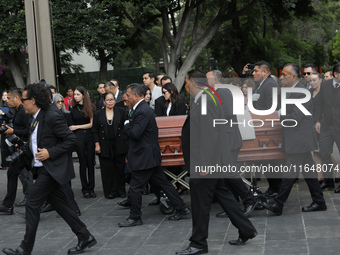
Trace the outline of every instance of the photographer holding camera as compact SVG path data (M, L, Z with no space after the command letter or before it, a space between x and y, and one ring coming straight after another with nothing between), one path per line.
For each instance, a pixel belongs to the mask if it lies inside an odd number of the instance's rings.
M8 181L7 182L7 194L0 207L0 214L13 214L13 207L16 197L18 177L19 177L23 185L23 190L26 198L29 188L32 183L32 173L26 170L30 168L31 161L29 157L22 155L24 153L21 148L28 140L30 129L31 116L25 113L21 99L22 93L19 88L13 88L8 91L8 105L10 108L15 109L15 113L12 122L2 125L1 128L6 136L6 143L10 145L12 143L14 144L11 149L13 154L6 159L11 160L7 174ZM16 205L20 205L25 205L25 199Z

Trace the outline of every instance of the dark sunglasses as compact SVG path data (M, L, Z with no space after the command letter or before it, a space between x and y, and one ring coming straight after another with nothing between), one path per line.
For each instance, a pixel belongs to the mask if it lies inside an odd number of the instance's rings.
M303 74L304 76L307 75L311 75L311 72L304 72Z
M31 100L31 98L22 98L21 101L23 102L27 100Z
M169 91L162 91L162 94L165 94Z

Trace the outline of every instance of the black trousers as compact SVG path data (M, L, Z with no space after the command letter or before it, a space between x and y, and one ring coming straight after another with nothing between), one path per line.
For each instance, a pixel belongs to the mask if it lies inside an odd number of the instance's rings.
M239 231L240 238L250 238L257 231L248 218L243 213L231 192L229 190L225 185L223 179L215 179L191 178L189 182L190 186L192 213L192 235L190 238L190 246L197 248L207 248L208 246L207 242L208 234L211 205L214 196L228 215L231 222Z
M274 199L275 202L281 206L285 203L289 196L291 190L296 178L298 177L300 169L299 166L301 165L303 170L306 164L308 164L308 170L314 165L313 159L310 151L305 153L293 154L287 154L288 156L286 162L286 166L290 167L291 165L296 167L297 170L285 173L283 173L284 177L281 182L280 189L278 195ZM321 188L317 178L317 173L313 171L302 171L306 183L308 186L313 202L317 204L324 204L325 202Z
M131 202L130 218L136 220L140 219L142 214L141 210L142 200L142 192L145 186L150 180L156 184L160 186L160 187L165 193L173 205L177 212L181 212L187 207L172 184L166 177L160 166L157 166L152 168L143 170L132 171L132 175L130 185L129 198Z
M333 178L333 171L331 171L330 166L332 163L331 155L333 151L333 146L335 141L336 144L339 151L340 145L340 130L335 130L337 129L333 126L335 125L330 125L327 129L326 131L322 131L320 134L320 139L319 143L320 149L320 155L322 160L323 166L323 167L327 167L327 171L323 171L324 178Z
M8 208L13 207L16 198L18 181L19 176L23 186L23 191L26 197L28 195L30 188L33 184L33 180L32 173L25 168L26 164L24 160L19 159L19 161L15 163L11 162L11 163L7 171L7 193L4 200L2 204Z
M234 173L230 172L232 173L228 173L228 175L226 179L225 178L225 183L227 186L229 188L236 198L240 197L242 199L244 206L248 206L253 204L255 203L255 199L252 193L247 187L240 176L239 173ZM232 150L231 153L232 161L232 165L236 166L237 162L237 158L239 151L240 150Z
M75 134L77 138L76 149L79 161L79 173L82 186L82 193L94 192L95 182L94 168L95 152L95 145L93 137L90 129L85 130L76 130Z
M6 157L10 155L9 149L8 146L5 141L6 137L6 134L1 134L1 166L3 167L7 167L11 164L10 163L9 161L6 161Z
M102 183L105 198L106 196L107 198L110 194L115 195L121 195L126 194L125 187L124 162L125 164L125 154L121 154L123 155L115 155L111 158L99 157L100 163Z
M55 181L47 171L42 167L36 169L38 174L36 180L32 186L27 200L26 209L26 232L23 240L20 246L27 252L31 252L33 248L36 236L36 234L40 218L40 211L43 204L47 199L60 216L63 218L77 236L80 241L85 240L89 237L90 233L83 222L78 217L75 212L66 201L64 186Z

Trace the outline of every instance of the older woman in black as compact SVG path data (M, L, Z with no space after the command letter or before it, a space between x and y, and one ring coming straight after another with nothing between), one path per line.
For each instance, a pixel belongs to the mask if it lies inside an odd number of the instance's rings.
M91 129L92 128L93 114L93 109L87 90L83 87L80 86L75 89L74 94L74 99L72 102L72 106L71 113L73 125L69 127L75 134L77 138L76 151L78 156L79 162L80 167L79 168L81 184L82 184L82 192L85 198L95 198L96 196L94 191L95 183L94 169L95 149L94 141Z
M164 112L164 116L181 115L185 115L186 113L186 108L185 101L181 100L180 96L176 87L173 83L167 83L163 85L162 90L163 95L165 99L164 109L163 114Z
M116 101L113 93L109 92L104 97L104 103L106 107L94 113L92 130L95 142L95 151L99 156L104 196L108 199L112 199L116 197L126 197L125 186L124 168L125 156L127 152L127 138L123 130L125 120L127 119L127 115L125 109L120 107L114 107Z

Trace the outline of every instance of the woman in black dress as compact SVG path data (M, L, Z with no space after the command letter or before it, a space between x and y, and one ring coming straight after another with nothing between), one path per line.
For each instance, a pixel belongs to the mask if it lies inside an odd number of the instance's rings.
M99 156L103 189L105 198L110 199L117 197L126 198L125 186L124 165L127 150L127 139L126 135L123 131L125 121L127 117L125 109L120 107L114 107L116 102L114 94L109 91L104 97L105 108L95 112L94 114L92 130L94 136L95 146L95 151Z
M163 85L162 90L163 95L165 99L164 110L164 116L183 115L187 114L186 113L186 108L185 101L181 100L180 96L176 87L173 83L167 83Z
M74 94L74 99L72 103L71 115L73 124L69 127L75 134L77 138L76 149L79 161L79 168L80 178L82 186L82 192L85 198L95 198L96 196L94 191L95 183L94 169L95 149L94 141L91 129L92 128L93 114L93 108L87 91L84 87L80 86L75 89Z

